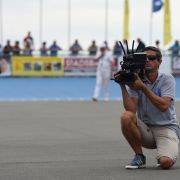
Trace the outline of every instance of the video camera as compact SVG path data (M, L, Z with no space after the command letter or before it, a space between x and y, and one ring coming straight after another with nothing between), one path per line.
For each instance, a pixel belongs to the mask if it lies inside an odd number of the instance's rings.
M122 70L120 75L114 78L115 82L119 83L123 83L127 84L135 81L136 79L135 73L139 75L139 76L142 80L144 79L144 75L146 60L147 60L146 53L138 51L139 45L138 46L135 52L134 49L134 41L133 39L132 49L131 51L129 50L127 40L126 42L127 52L125 52L125 50L120 40L119 42L120 44L124 53L123 59L124 60L120 62L121 68Z

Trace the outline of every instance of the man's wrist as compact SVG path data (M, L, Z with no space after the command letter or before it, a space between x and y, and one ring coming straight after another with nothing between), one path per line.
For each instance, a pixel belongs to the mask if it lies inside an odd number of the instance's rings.
M144 83L142 86L142 91L145 92L146 92L148 88L147 87Z
M125 84L123 83L119 83L119 84L121 88L125 88Z

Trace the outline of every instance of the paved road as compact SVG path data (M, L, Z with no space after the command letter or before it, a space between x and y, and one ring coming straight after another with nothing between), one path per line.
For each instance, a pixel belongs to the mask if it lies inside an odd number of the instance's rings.
M175 180L179 179L180 171L180 156L175 166L172 169L167 171L156 168L155 151L144 150L147 157L147 168L142 170L125 170L124 165L129 161L133 154L120 132L119 117L123 110L121 102L100 102L96 103L88 101L82 102L66 102L61 101L59 102L0 102L0 180L123 180L140 179L153 180L155 179L164 180L168 179ZM180 101L176 105L179 120L180 118L180 113L178 110L180 107Z

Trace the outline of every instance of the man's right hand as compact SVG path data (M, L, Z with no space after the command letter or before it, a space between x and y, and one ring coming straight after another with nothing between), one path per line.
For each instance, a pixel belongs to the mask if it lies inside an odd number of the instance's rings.
M121 85L125 83L119 82L120 77L123 72L123 70L120 70L115 73L114 74L114 78L115 82Z
M127 84L131 89L136 90L142 90L145 86L145 85L141 79L140 78L138 74L134 74L134 75L136 79L134 82Z

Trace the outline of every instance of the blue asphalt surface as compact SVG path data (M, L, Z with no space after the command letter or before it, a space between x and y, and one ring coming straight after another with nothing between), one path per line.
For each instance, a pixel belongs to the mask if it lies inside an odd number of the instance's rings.
M10 100L90 100L92 97L95 84L95 77L69 77L47 78L11 78L7 77L9 78L1 78L0 80L1 88L0 99L1 101ZM110 99L116 99L120 98L119 88L117 84L113 81L111 82L110 83ZM103 92L101 92L100 99L104 98L103 97Z
M96 79L95 77L68 77L46 78L16 78L8 77L6 78L0 78L0 101L19 101L24 100L22 101L31 100L91 100L93 93L94 88ZM117 100L121 99L121 95L119 86L113 81L111 81L110 84L110 100ZM180 100L180 78L176 76L176 99ZM103 99L103 91L101 91L100 98L101 99Z

